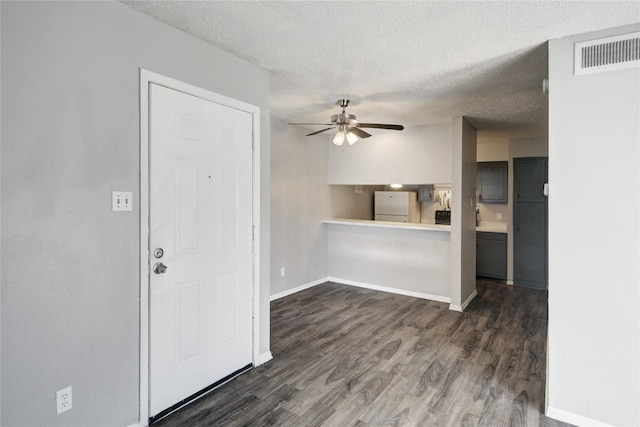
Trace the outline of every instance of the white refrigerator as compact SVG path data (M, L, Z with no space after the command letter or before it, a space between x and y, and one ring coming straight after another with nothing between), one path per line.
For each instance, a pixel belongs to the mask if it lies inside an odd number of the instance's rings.
M415 223L420 223L420 206L418 202L416 192L402 191L376 191L374 197L374 219L378 221L404 222Z

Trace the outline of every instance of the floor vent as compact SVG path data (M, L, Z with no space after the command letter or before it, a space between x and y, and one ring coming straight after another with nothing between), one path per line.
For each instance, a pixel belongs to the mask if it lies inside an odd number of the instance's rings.
M640 67L640 32L636 32L628 34L600 39L576 43L574 52L575 60L574 74L577 75L608 71L636 67Z

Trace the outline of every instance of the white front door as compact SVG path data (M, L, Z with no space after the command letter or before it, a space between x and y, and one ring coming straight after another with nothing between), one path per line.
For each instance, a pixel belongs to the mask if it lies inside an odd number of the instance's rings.
M252 362L253 237L252 230L252 114L151 83L150 87L149 124L150 269L149 310L150 417L152 417Z

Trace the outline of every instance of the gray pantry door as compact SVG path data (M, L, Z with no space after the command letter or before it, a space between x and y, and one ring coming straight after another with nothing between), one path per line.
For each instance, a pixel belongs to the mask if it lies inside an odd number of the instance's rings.
M547 289L548 267L548 205L547 198L543 192L544 186L547 181L547 167L548 159L544 157L532 157L530 158L514 158L514 205L513 209L514 227L513 245L514 263L514 284L539 289Z

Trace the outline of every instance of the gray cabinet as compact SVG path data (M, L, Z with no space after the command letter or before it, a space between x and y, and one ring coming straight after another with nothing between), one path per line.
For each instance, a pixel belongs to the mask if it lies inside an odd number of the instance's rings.
M434 185L419 185L418 199L420 202L433 201L434 199Z
M497 161L493 162L477 162L477 174L476 189L478 196L478 202L483 203L506 204L508 201L508 161Z
M478 276L502 280L506 280L507 272L507 234L503 233L476 232L476 275Z

